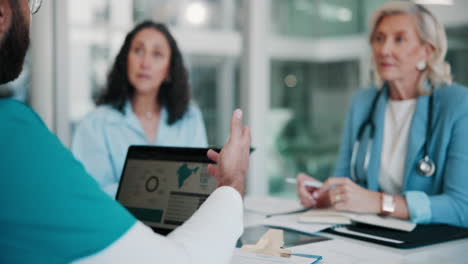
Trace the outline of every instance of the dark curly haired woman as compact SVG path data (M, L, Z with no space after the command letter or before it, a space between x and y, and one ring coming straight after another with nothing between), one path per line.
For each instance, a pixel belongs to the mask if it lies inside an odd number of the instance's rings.
M81 161L89 172L109 195L115 196L127 150L130 145L151 145L201 147L206 147L207 143L205 127L199 108L190 102L191 95L187 71L184 66L181 53L174 39L166 27L162 24L146 21L136 26L126 37L123 45L108 76L107 86L97 100L97 109L84 118L78 127L73 140L72 149L77 159Z

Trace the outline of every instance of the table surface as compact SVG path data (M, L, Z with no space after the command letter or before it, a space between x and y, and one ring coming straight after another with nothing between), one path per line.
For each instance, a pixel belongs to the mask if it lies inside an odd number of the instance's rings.
M341 264L364 263L413 264L441 263L448 264L468 263L468 238L412 249L397 249L363 241L335 235L327 233L319 232L319 235L328 237L333 239L293 247L289 248L295 253L303 253L323 256L323 261L320 263L328 263ZM260 225L265 218L265 214L246 210L244 214L244 227ZM291 204L291 200L284 200L284 204ZM275 198L275 204L279 199Z

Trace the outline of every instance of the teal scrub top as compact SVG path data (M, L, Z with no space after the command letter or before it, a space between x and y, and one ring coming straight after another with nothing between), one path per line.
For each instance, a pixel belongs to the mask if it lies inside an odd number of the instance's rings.
M126 210L102 191L94 179L87 174L83 167L47 128L38 116L26 105L11 99L0 99L0 136L1 140L0 155L0 263L67 263L77 259L97 253L122 236L136 221Z

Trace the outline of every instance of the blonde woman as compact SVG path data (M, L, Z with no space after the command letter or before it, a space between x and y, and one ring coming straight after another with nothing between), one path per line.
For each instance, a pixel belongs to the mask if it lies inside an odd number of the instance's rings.
M362 89L354 96L349 112L334 176L328 179L320 189L305 186L304 181L317 181L311 177L304 174L298 175L298 195L303 205L309 207L331 207L335 209L356 212L382 214L419 223L443 223L468 227L468 130L468 88L452 83L449 66L444 60L447 49L447 41L443 26L425 7L409 2L395 1L386 3L374 13L370 29L370 41L375 78L375 86L370 89Z

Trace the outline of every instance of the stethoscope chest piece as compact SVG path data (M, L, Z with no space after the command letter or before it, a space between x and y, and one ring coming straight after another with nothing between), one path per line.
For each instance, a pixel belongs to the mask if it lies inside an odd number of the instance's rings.
M418 162L417 167L416 169L419 174L426 177L430 177L434 175L436 168L436 166L434 162L426 155L425 157Z

